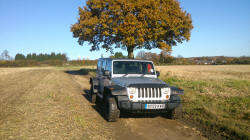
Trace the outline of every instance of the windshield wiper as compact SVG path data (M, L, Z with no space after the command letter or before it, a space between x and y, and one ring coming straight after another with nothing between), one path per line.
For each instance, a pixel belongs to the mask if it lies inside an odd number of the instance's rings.
M124 77L128 75L130 73L126 73L121 77Z
M143 77L147 74L144 73L139 77Z

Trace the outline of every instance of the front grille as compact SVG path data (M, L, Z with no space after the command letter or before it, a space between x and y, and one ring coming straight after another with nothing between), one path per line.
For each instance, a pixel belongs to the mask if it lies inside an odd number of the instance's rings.
M138 88L138 99L157 99L162 97L161 88Z

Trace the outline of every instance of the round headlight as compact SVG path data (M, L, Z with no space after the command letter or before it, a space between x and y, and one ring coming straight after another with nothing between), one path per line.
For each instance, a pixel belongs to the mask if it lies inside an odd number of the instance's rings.
M136 92L136 88L129 88L129 93L131 94L135 94Z
M169 88L162 88L162 92L163 94L167 94L169 92Z

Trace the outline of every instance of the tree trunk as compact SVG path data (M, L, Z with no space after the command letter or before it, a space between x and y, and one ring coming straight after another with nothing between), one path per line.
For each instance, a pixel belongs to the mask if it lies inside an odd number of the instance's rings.
M134 54L133 53L134 47L129 46L127 47L128 57L130 59L134 59Z

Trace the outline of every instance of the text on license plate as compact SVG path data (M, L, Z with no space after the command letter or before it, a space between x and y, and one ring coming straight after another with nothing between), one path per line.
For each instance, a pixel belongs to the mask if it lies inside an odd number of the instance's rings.
M145 104L145 109L164 109L165 108L165 104Z

